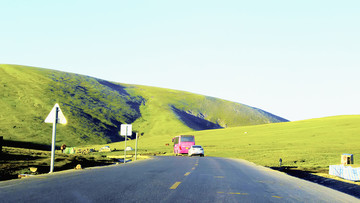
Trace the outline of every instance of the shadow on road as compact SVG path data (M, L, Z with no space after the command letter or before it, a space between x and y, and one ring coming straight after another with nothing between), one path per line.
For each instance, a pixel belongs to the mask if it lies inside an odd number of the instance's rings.
M357 185L337 180L323 177L312 174L310 171L302 171L294 169L290 169L282 167L271 167L271 169L277 170L285 173L289 175L303 179L309 181L325 186L344 193L351 195L355 197L360 198L360 185Z

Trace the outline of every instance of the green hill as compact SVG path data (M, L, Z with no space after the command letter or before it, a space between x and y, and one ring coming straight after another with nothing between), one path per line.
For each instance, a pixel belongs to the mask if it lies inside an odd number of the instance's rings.
M59 104L68 121L68 125L58 125L57 136L57 145L65 144L72 146L90 144L103 144L122 140L118 133L120 124L125 123L133 123L133 131L137 131L144 137L151 137L161 135L175 135L181 132L241 126L245 126L287 121L287 120L256 108L241 104L201 95L181 91L137 85L132 85L112 82L82 75L32 67L13 65L0 65L1 94L0 107L0 120L1 124L0 135L6 140L11 140L41 144L51 144L51 131L52 125L43 122L55 103Z

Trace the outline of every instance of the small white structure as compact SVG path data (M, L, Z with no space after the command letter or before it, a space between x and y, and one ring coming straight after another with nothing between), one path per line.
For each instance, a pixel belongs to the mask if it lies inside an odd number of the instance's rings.
M335 165L330 165L329 168L329 174L332 175L340 177L347 180L356 181L360 181L360 168L352 168L351 166Z
M133 151L133 148L128 146L129 147L126 147L125 151Z
M100 147L99 152L111 152L111 150L109 146L105 146L101 148Z

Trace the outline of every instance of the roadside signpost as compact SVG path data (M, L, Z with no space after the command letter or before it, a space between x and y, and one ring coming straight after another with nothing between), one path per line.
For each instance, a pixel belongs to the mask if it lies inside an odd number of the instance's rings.
M138 132L136 133L136 137L135 150L135 160L137 160L137 153L138 139Z
M127 137L132 135L132 125L130 124L121 124L120 129L120 135L123 136L124 136L125 140L124 156L124 163L126 163L126 146L127 148L126 140L127 142Z
M57 102L45 120L45 123L53 123L52 138L51 155L51 159L50 172L48 173L52 173L54 169L55 151L56 132L56 123L65 124L67 123L67 121L60 108Z

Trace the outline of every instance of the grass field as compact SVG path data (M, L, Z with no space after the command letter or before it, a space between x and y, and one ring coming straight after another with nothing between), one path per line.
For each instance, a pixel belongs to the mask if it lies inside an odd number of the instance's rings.
M279 159L282 158L283 165L294 167L305 170L320 171L327 170L329 165L340 164L340 158L341 154L346 153L354 154L355 164L360 156L360 115L354 115L352 116L340 116L315 119L293 122L268 124L262 125L212 130L184 133L185 134L193 134L196 138L196 143L203 146L207 156L238 158L244 159L264 166L275 167L279 166ZM139 139L139 145L140 153L151 152L168 155L172 155L171 135L162 135L149 138L143 137ZM112 143L111 147L120 149L124 147L124 143ZM134 147L134 141L129 141L129 145ZM171 146L165 146L168 142Z
M283 161L283 165L291 166L295 166L308 169L326 168L330 165L340 163L340 155L343 153L349 153L354 154L355 158L360 155L360 148L358 147L360 142L360 116L339 116L337 117L332 117L285 123L271 124L256 126L244 127L213 131L206 131L194 133L197 138L197 143L203 145L208 155L212 156L231 157L245 159L264 166L278 166L280 157Z
M0 181L3 180L13 179L17 178L19 174L28 174L33 175L40 174L49 173L50 169L51 152L42 150L20 148L14 147L3 147L2 152L0 155ZM100 153L88 154L87 155L83 154L63 154L57 151L55 157L54 168L54 172L59 171L73 169L79 164L80 164L82 168L97 166L109 165L115 163L117 160L104 156ZM36 168L36 172L32 172L29 168Z

